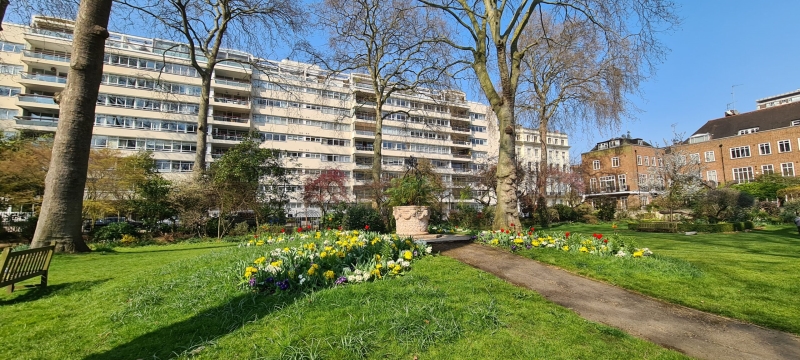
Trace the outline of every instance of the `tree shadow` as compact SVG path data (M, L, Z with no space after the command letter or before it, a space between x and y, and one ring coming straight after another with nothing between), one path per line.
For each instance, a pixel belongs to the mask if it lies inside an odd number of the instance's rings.
M267 295L250 293L236 297L224 304L201 312L186 320L163 327L101 353L87 356L84 360L115 359L172 358L182 354L201 350L200 346L206 345L221 337L233 332L247 324L252 323L268 315L285 307L304 295L303 293L284 293L277 295Z
M7 300L0 300L0 306L29 302L46 298L55 295L67 295L76 292L88 291L93 287L111 280L111 278L89 281L82 281L49 285L43 288L38 286L33 288L29 287L23 287L26 285L17 285L14 294L9 295L14 297ZM23 294L14 296L18 292Z

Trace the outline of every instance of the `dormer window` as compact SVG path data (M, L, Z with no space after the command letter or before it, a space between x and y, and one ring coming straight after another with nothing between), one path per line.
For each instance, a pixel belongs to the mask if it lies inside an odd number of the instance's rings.
M790 127L791 126L800 126L800 120L795 120L791 121Z
M703 142L711 140L710 139L710 134L706 133L704 134L697 134L692 136L688 139L688 143L691 144Z
M738 131L737 135L742 135L754 133L759 131L759 127L754 127L752 128L742 129Z

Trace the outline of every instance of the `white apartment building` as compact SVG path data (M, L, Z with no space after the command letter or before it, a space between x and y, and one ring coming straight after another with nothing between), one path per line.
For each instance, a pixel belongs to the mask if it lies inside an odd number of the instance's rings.
M355 200L366 195L357 188L370 178L375 120L374 105L368 79L360 74L334 76L313 65L286 60L278 61L255 59L250 53L234 50L221 51L220 58L258 62L261 67L256 71L237 62L220 62L214 71L210 99L208 142L206 150L209 162L218 158L250 133L258 133L263 146L281 150L295 161L298 183L295 187L295 200L289 204L289 214L315 216L313 209L306 209L299 199L301 179L328 169L343 170L347 175ZM173 179L183 177L192 171L196 149L196 120L199 108L200 80L188 59L187 46L171 41L113 33L106 42L104 73L97 104L91 147L116 149L122 152L151 151L160 172ZM403 160L411 155L432 160L446 184L456 188L472 183L475 175L497 148L496 136L489 136L491 109L483 104L467 101L464 92L454 90L398 95L392 97L383 109L393 113L383 123L383 163L385 175L390 178L404 173ZM64 88L69 67L73 22L34 15L30 26L6 24L0 36L0 128L7 132L56 132L59 108L52 96Z
M516 154L520 160L520 164L526 168L526 173L533 177L537 176L542 156L542 140L540 137L538 129L517 128L516 133ZM571 172L569 150L569 143L567 134L559 131L552 131L547 133L545 141L548 166L551 174L559 172ZM562 197L568 190L567 185L559 182L557 176L549 176L546 197L549 205L559 204L563 203Z

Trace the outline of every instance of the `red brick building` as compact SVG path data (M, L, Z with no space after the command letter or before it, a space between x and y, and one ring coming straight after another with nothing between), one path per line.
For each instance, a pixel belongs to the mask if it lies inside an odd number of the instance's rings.
M739 114L734 111L727 112L725 117L708 121L684 142L671 147L687 157L687 161L699 164L702 179L711 187L721 183L739 183L751 181L761 174L780 174L784 176L795 176L800 162L800 102L790 102L779 106L765 107L760 110ZM590 202L600 196L610 196L617 199L619 208L635 209L646 205L663 190L663 185L657 185L660 179L651 179L657 172L652 167L662 167L666 149L655 147L639 139L627 136L608 140L599 143L589 152L582 154L582 164L586 178L587 190L584 198Z

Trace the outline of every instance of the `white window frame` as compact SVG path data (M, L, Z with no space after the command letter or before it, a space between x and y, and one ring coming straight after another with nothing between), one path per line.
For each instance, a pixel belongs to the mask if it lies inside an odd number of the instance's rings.
M593 163L593 170L600 170L600 160L593 160L592 165Z
M641 157L641 155L637 155L637 165L639 166L643 165L642 155ZM800 138L798 138L798 142L800 143Z
M715 162L715 152L713 151L706 151L704 154L705 162Z
M745 166L747 167L734 168L732 169L733 179L738 183L747 183L754 180L754 175L752 166Z
M620 166L620 161L619 157L612 157L611 160L611 166L615 168Z
M762 175L770 174L774 174L774 166L771 164L763 164L765 165L761 165L761 171Z
M781 140L777 142L778 146L778 153L782 153L791 152L791 144L790 140L786 139L788 140Z
M624 191L627 190L627 183L626 174L620 174L616 177L618 178L618 183L619 189L620 191Z
M751 156L750 148L749 144L745 146L733 147L729 149L730 154L730 158L733 159L746 158ZM734 157L735 152L738 156Z
M762 143L758 144L759 151L759 155L770 155L772 154L771 149L771 145L768 141L767 143Z
M793 162L790 162L786 163L781 163L781 172L782 176L790 177L794 177L795 175L794 168L794 164Z
M706 172L706 176L708 181L713 181L718 182L717 174L716 170L710 170Z

